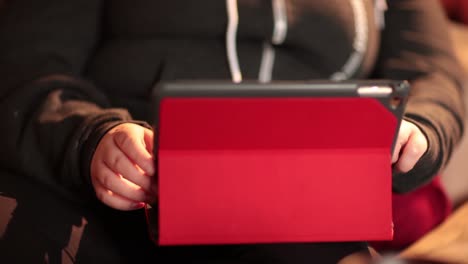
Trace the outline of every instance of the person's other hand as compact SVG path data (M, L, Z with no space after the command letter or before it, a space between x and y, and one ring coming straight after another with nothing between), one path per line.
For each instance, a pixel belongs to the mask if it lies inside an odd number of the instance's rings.
M156 181L154 176L155 168L152 155L153 141L153 132L150 130L139 125L130 123L125 123L115 127L108 131L100 141L94 154L91 163L91 181L97 197L101 201L105 204L113 208L120 210L132 210L141 208L147 203L153 202L156 198Z
M428 143L426 137L416 125L410 122L403 120L401 124L399 133L397 139L392 157L392 163L397 171L403 173L410 171L426 151L428 147Z

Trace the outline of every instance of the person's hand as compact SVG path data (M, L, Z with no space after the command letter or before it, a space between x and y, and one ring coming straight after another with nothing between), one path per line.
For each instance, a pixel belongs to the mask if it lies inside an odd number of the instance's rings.
M132 210L141 208L147 203L153 202L156 198L156 181L154 176L155 170L154 162L152 157L153 139L153 131L136 124L125 123L115 127L108 131L100 141L94 154L91 163L91 181L97 197L101 201L105 204L113 208L121 210Z
M403 120L401 124L399 133L397 139L392 157L392 163L397 171L403 173L410 171L426 151L428 147L428 143L425 136L417 126L410 122Z

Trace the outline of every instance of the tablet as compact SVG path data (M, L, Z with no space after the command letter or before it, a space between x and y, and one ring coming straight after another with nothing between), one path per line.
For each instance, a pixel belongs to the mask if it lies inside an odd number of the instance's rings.
M152 108L155 137L154 153L157 162L159 197L157 206L147 205L148 223L152 236L159 245L275 243L387 240L392 239L391 176L391 155L409 91L409 85L406 81L368 80L364 81L334 82L326 81L298 82L247 83L236 84L220 81L184 81L159 84L154 90Z

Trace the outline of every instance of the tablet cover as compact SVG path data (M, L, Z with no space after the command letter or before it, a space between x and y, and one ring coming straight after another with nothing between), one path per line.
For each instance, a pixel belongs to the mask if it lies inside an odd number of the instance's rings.
M388 240L392 237L391 192L391 149L398 125L398 119L377 99L356 97L226 98L180 98L166 98L161 101L157 137L158 144L157 157L159 188L159 203L158 244L166 245L307 242Z

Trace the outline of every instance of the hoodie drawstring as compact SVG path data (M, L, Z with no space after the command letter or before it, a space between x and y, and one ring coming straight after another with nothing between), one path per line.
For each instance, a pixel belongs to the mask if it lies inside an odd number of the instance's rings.
M226 34L226 42L227 56L230 70L233 83L240 83L242 80L242 74L240 69L236 43L237 31L239 20L237 0L226 0L226 4L228 17L228 22Z
M349 0L350 5L354 15L355 33L353 44L353 51L341 69L330 76L330 80L339 81L348 79L355 75L363 61L365 52L367 48L368 34L368 24L366 13L366 9L362 0ZM286 7L285 0L272 0L272 7L274 22L274 26L273 35L271 41L265 41L259 71L258 80L263 83L271 81L275 59L275 52L274 45L280 45L285 41L288 28ZM226 45L228 62L232 80L235 84L242 82L242 77L237 50L236 40L239 21L238 6L237 0L226 0L228 20L226 35ZM376 17L376 21L380 27L384 26L383 12L387 9L386 0L377 0L375 14L382 14Z
M273 45L280 45L285 41L287 33L287 17L285 0L272 0L272 7L274 23L274 27L271 42L266 41L263 46L263 51L258 78L260 82L267 82L271 81L275 57L275 51ZM226 45L228 62L231 74L232 82L237 83L242 82L242 74L240 69L236 42L239 19L237 0L226 0L228 18L228 22L226 34Z
M285 41L287 33L287 14L286 9L285 0L272 0L272 6L274 22L274 26L272 38L271 43L266 41L263 46L262 60L261 61L259 74L258 78L259 82L264 83L270 82L272 79L273 69L275 57L275 50L273 45L281 45Z
M353 44L353 51L341 69L330 76L330 79L334 81L342 81L350 78L354 76L361 66L364 59L364 55L367 48L368 36L368 23L365 6L363 0L350 0L350 4L354 15L354 22L355 34Z

